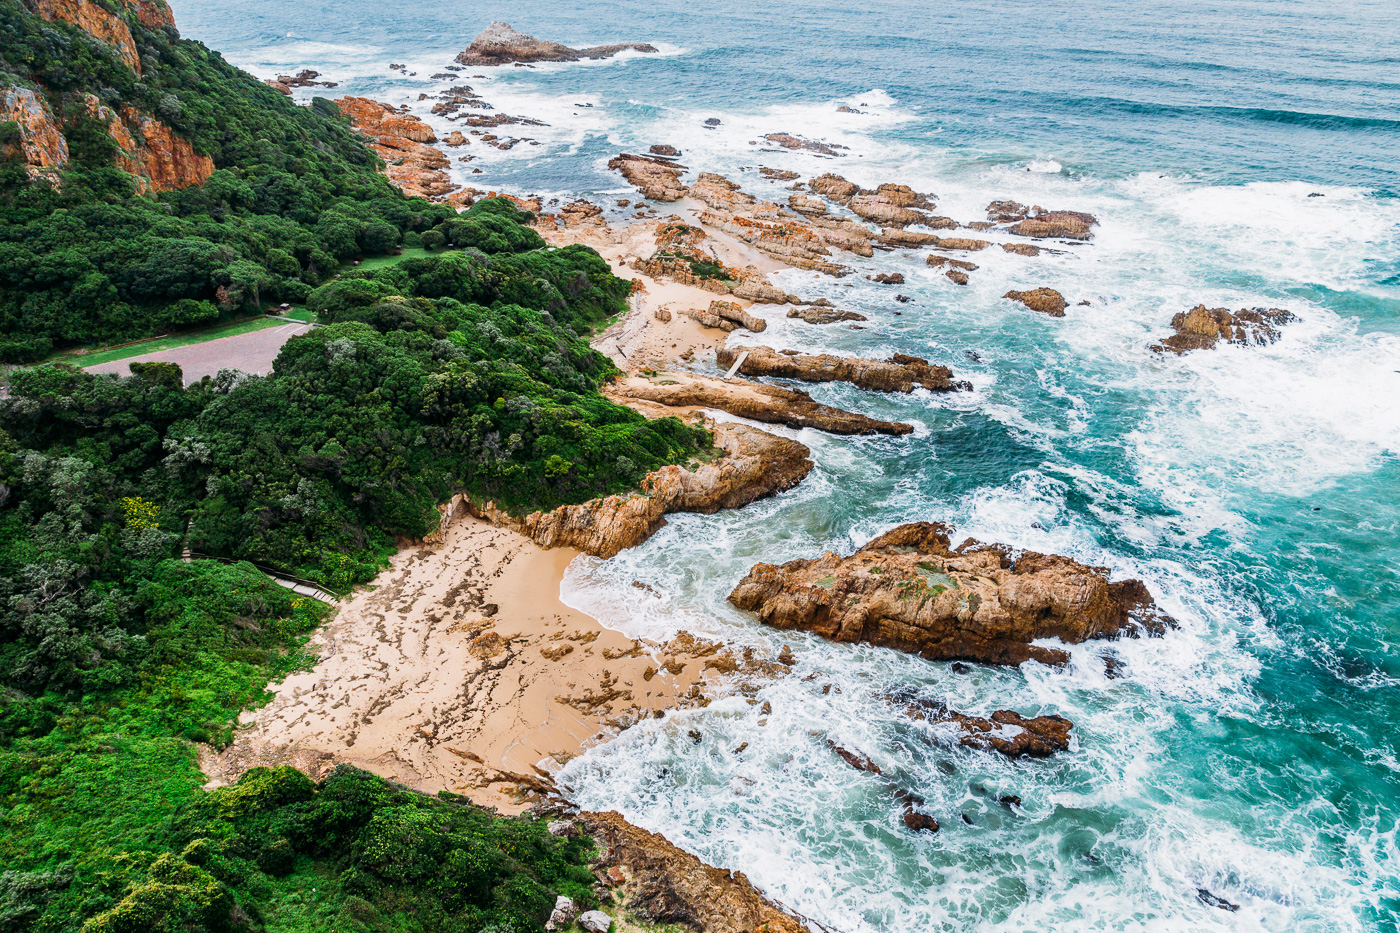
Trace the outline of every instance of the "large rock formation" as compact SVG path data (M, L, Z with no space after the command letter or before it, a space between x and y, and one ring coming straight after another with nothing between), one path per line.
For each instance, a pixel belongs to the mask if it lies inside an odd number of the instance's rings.
M109 121L109 133L121 149L116 156L117 166L137 178L137 192L174 190L203 184L215 170L213 159L196 151L192 144L155 118L128 106L123 106L117 119Z
M1091 214L1073 211L1046 211L1037 207L1031 209L1030 215L1007 227L1008 231L1014 234L1035 238L1058 238L1078 240L1089 240L1092 236L1091 227L1097 224L1097 219ZM996 206L996 202L988 208Z
M712 867L671 844L665 838L632 825L616 812L583 812L574 817L578 825L600 848L595 867L608 884L617 886L627 910L652 924L678 925L696 933L808 933L802 923L763 897L741 872L732 872Z
M649 473L643 480L641 494L619 494L517 518L489 503L472 511L497 525L513 528L544 547L570 546L605 559L642 542L666 524L664 514L675 512L713 513L721 509L736 508L796 486L813 467L807 446L742 424L717 424L714 428L715 443L725 455L691 469L674 464Z
M440 200L457 189L446 170L451 165L448 156L430 144L438 141L431 127L416 117L369 98L345 97L335 101L340 110L349 117L354 128L369 138L369 145L385 162L385 175L408 195Z
M925 359L899 354L885 361L827 355L791 355L775 351L770 347L758 346L739 348L724 347L717 351L717 362L721 367L730 368L744 351L748 354L738 370L745 375L782 377L812 382L844 381L865 389L876 391L909 393L917 386L936 392L945 392L972 389L968 382L954 380L952 371L946 367L929 364Z
M806 306L798 308L790 309L786 316L790 318L803 320L807 323L820 325L852 321L867 321L866 316L854 312L822 306Z
M539 39L517 31L508 23L495 21L479 34L465 50L456 56L457 63L473 66L494 66L513 63L568 62L590 59L605 59L627 50L645 53L657 53L656 47L642 43L625 43L577 49L553 42Z
M30 178L45 176L56 179L58 173L68 164L69 152L67 141L44 97L30 88L10 87L4 89L3 110L0 114L0 122L14 122L18 128L18 140L14 145L6 147L23 161Z
M813 192L837 203L844 204L861 191L859 185L849 181L843 177L831 173L827 173L810 180L809 187Z
M666 202L675 202L686 196L688 188L679 180L686 167L671 160L647 156L624 153L615 157L608 162L609 169L618 171L648 199Z
M820 272L838 277L851 273L849 268L829 260L830 251L813 231L794 221L786 221L780 218L768 220L713 211L702 211L698 218L702 223L720 230L791 266Z
M1027 291L1008 291L1003 297L1017 302L1034 311L1054 317L1064 317L1067 304L1062 294L1056 290L1046 287L1041 287Z
M860 217L886 227L903 227L924 222L929 219L924 211L934 209L935 205L927 196L915 192L906 185L882 184L872 193L861 192L849 198L846 205Z
M50 22L57 21L66 22L78 27L98 41L110 47L119 59L138 75L142 74L139 50L126 22L119 16L89 0L24 0L25 5L32 11ZM147 15L154 21L159 18L157 3L130 4L130 8L139 12L143 5L151 10ZM166 7L163 12L167 18L170 12Z
M632 377L608 387L606 393L617 400L640 399L671 407L711 408L764 423L779 424L794 428L814 428L842 435L904 435L913 432L912 425L879 420L817 403L806 392L734 379L711 378L682 373L661 373L654 377Z
M781 566L757 563L728 597L735 606L755 612L764 624L810 631L837 641L858 641L904 650L929 659L963 660L1016 665L1031 659L1056 666L1069 660L1066 651L1031 644L1038 639L1055 638L1071 643L1144 631L1158 634L1172 621L1156 607L1144 584L1136 580L1109 583L1107 570L1085 566L1065 557L976 545L971 539L956 550L950 547L947 526L923 522L896 527L846 558L831 552L817 559L791 561Z
M1170 322L1176 333L1150 348L1157 353L1169 351L1179 355L1192 350L1213 348L1220 342L1248 346L1268 345L1278 340L1281 333L1275 328L1297 320L1293 313L1284 309L1243 309L1233 313L1223 308L1208 309L1202 304L1188 311L1175 314Z

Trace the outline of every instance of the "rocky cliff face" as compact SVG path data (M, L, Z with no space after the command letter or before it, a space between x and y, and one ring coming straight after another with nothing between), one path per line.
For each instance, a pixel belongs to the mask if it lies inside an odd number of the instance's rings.
M107 125L107 132L117 145L116 166L134 177L138 194L174 190L201 184L216 170L212 158L197 152L189 141L179 136L159 120L130 106L125 106L118 112L100 103L96 97L89 94L84 97L87 115Z
M494 66L513 63L564 62L608 58L627 50L645 53L657 53L657 48L641 43L625 43L577 49L554 42L539 39L516 30L508 23L495 21L480 33L467 48L455 58L459 64L477 66Z
M938 660L963 660L1016 665L1031 659L1056 666L1069 660L1066 651L1031 644L1038 639L1057 638L1070 644L1140 632L1159 633L1173 621L1157 608L1145 586L1138 580L1110 583L1106 569L1084 566L1066 557L1028 552L1014 554L1002 546L980 546L970 540L956 550L950 549L947 527L933 522L898 526L846 558L830 552L817 559L792 561L780 566L757 563L728 597L735 606L755 612L764 624L811 631L836 641L858 641L895 648Z
M791 355L760 346L735 348L728 347L717 350L717 362L721 367L730 368L742 353L747 351L748 355L740 366L739 372L752 376L773 376L813 382L844 381L868 390L909 393L917 386L936 392L971 390L969 382L954 380L952 371L946 367L933 365L920 358L898 354L886 361L827 355Z
M31 178L46 177L55 178L69 160L69 151L66 139L55 119L44 97L29 88L9 87L4 90L3 111L0 115L0 122L12 121L18 125L19 138L11 148L17 149Z
M370 146L385 162L385 175L408 195L440 200L457 190L446 169L450 166L449 158L432 144L438 141L431 127L416 117L369 98L346 97L335 100L342 113L349 117L354 128L368 137Z
M640 399L671 407L716 409L764 423L779 424L795 428L809 427L844 435L865 435L874 434L905 435L914 431L911 425L879 420L817 403L807 393L785 388L754 383L745 380L708 378L682 373L662 373L655 377L633 377L607 388L607 394L619 400Z
M139 75L141 71L140 55L130 29L124 20L89 0L23 0L29 9L47 20L67 22L80 28L99 41L112 47L119 58ZM155 2L143 5L151 7L148 15L153 23L160 20L160 13ZM132 8L140 15L143 4L133 4ZM167 17L170 11L159 3Z
M725 452L725 456L692 469L674 464L648 474L642 483L642 494L620 494L516 518L489 504L473 511L496 525L513 528L545 547L568 546L606 559L645 540L666 524L664 514L675 512L695 512L710 514L722 509L737 508L795 486L813 467L807 446L740 424L719 424L714 427L715 444Z
M1220 342L1248 346L1260 346L1274 343L1281 337L1277 327L1297 320L1293 313L1284 309L1243 309L1233 313L1223 308L1209 309L1201 304L1189 311L1175 314L1170 324L1176 332L1150 348L1156 352L1172 352L1179 355L1192 350L1213 348Z

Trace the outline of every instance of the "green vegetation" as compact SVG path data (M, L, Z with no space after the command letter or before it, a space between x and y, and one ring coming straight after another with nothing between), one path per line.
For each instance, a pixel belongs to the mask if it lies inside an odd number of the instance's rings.
M266 684L312 662L301 648L324 609L273 584L251 561L344 590L373 576L400 537L419 538L437 527L437 503L460 490L515 510L551 507L633 487L650 468L709 456L708 435L673 419L651 422L604 399L597 387L616 372L581 336L624 309L628 286L590 249L548 250L513 204L486 200L465 213L404 197L376 172L377 162L327 101L302 109L171 30L147 31L127 12L142 60L140 79L101 42L0 0L0 80L38 90L61 121L73 156L58 185L30 178L16 154L14 123L0 130L0 360L30 362L60 348L206 326L286 300L328 324L287 343L267 377L225 372L186 388L175 365L133 362L130 378L92 375L60 362L15 371L0 412L0 931L350 931L531 933L541 929L558 892L590 907L589 841L556 839L531 819L501 819L451 795L431 799L344 766L318 784L290 769L253 769L236 786L205 792L193 742L226 746L240 711L267 701ZM137 196L87 95L103 106L150 112L213 157L217 170L202 187ZM230 562L177 559L185 544ZM235 327L278 326L262 318Z

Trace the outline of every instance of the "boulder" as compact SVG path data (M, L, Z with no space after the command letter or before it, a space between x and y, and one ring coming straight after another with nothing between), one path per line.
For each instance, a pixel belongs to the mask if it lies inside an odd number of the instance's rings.
M1046 287L1040 287L1029 291L1008 291L1003 297L1020 303L1031 310L1054 317L1064 317L1067 303L1062 294L1054 289Z
M576 49L557 43L539 39L517 31L507 23L496 20L480 33L465 50L456 56L458 64L482 67L516 63L561 62L608 58L627 50L645 53L657 53L657 49L649 44L627 43Z
M1013 200L992 201L986 208L988 219L996 223L1013 223L1025 218L1029 210L1027 206Z
M1031 244L1009 243L1004 243L1000 245L1004 251L1009 253L1026 256L1038 256L1043 250L1039 247Z
M767 324L765 320L750 314L741 306L734 302L721 300L716 300L711 302L708 309L709 313L721 319L733 322L753 332L762 332L766 330Z
M587 933L608 933L612 925L612 918L598 910L590 910L578 916L577 921L579 927Z
M867 390L908 393L918 386L937 392L970 390L971 384L953 379L953 372L946 367L933 365L917 357L898 355L884 361L826 355L788 355L763 346L740 348L725 347L717 351L717 363L724 368L731 367L743 351L748 353L738 372L752 376L772 376L812 382L847 382Z
M955 259L951 257L939 254L934 254L927 257L925 261L926 265L932 268L949 268L967 271L976 271L980 266L969 261Z
M879 284L896 284L901 285L905 283L904 276L900 273L878 273L871 280Z
M551 933L564 929L573 921L576 913L576 907L571 899L560 894L556 899L553 910L544 928Z
M844 204L861 190L859 186L838 175L827 173L813 179L809 183L809 188L815 193L835 202Z
M1043 758L1068 749L1073 722L1056 714L1027 717L1010 710L997 710L988 718L976 717L952 710L941 700L922 697L910 692L891 696L892 701L904 707L906 714L916 720L957 724L962 734L958 743L965 747L993 751L1013 759L1024 757Z
M830 552L819 558L791 561L780 566L757 563L728 596L733 605L754 612L765 625L809 631L836 641L863 642L910 652L932 660L964 660L1013 666L1032 660L1058 666L1068 661L1068 652L1033 643L1051 637L1069 643L1141 632L1158 635L1173 621L1157 608L1145 586L1137 579L1110 583L1107 570L1082 565L1069 558L966 542L956 550L950 548L946 525L922 522L899 526L846 557Z
M1035 208L1029 216L1007 228L1013 234L1035 238L1057 238L1079 240L1087 240L1092 238L1091 227L1097 224L1097 219L1089 213L1070 211L1045 211Z
M1199 305L1189 311L1175 314L1170 324L1176 333L1150 348L1155 352L1172 352L1179 355L1192 350L1213 348L1220 342L1245 346L1260 346L1274 343L1281 337L1277 327L1297 321L1296 315L1286 309L1264 308L1242 309L1233 313L1223 308L1208 309L1203 305Z
M949 250L966 251L980 251L990 245L990 241L970 238L942 238L934 237L931 244L937 248Z

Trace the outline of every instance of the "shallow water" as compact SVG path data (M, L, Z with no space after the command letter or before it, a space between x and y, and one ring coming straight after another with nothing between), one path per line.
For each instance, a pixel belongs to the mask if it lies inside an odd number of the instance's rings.
M260 75L313 66L351 92L403 103L444 86L429 79L492 18L570 44L649 40L664 54L463 77L499 109L544 119L551 127L518 129L542 143L501 153L473 145L471 185L544 194L636 197L603 163L618 151L671 142L690 166L727 172L767 198L782 191L751 172L754 165L909 184L938 195L940 213L971 221L993 197L1091 211L1102 220L1092 244L1034 260L986 250L965 289L901 252L853 262L860 272L903 271L901 289L787 271L785 288L868 315L865 331L773 320L764 343L866 355L908 351L950 365L977 387L971 395L883 397L836 385L811 388L819 400L919 426L911 438L836 438L804 430L818 469L792 493L732 513L677 517L651 541L610 561L578 560L566 581L566 600L630 634L662 638L682 628L759 646L793 645L796 674L761 691L773 714L738 697L640 726L568 765L565 775L581 805L615 809L717 864L743 870L771 896L837 930L1384 930L1400 916L1400 572L1400 185L1400 22L1391 3L1301 2L1040 4L1028 2L885 3L877 15L821 3L613 4L300 3L173 2L182 29ZM888 651L766 631L723 599L752 563L849 550L895 524L922 519L950 522L961 535L1065 554L1143 579L1182 626L1163 638L1075 646L1066 671L974 669L969 674ZM952 746L940 728L908 722L881 698L909 686L966 711L1060 712L1075 721L1076 751L1046 762L1012 762ZM1146 351L1176 312L1197 305L1288 307L1301 317L1274 346L1161 358ZM883 779L853 771L826 748L826 735L875 759L894 783L925 796L943 831L911 837ZM1073 304L1064 320L1046 319L1000 299L1007 288L1057 287ZM839 160L749 145L779 130L849 146ZM1199 887L1241 906L1234 914L1202 903ZM1123 661L1122 679L1105 677L1106 656ZM415 79L389 73L388 61L408 63Z

